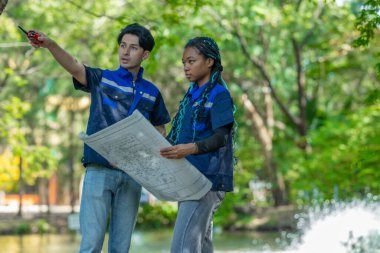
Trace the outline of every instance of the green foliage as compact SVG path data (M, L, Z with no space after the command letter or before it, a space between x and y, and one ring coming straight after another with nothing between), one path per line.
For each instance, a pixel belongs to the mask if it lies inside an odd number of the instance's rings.
M50 232L51 232L51 228L49 223L45 220L44 219L41 219L37 220L33 226L33 230L37 230L35 231L40 234L44 234Z
M28 184L33 185L36 179L41 178L49 178L55 172L58 165L56 156L55 152L47 147L41 146L32 146L28 151L29 155L26 156L27 169L25 173L25 179Z
M30 220L31 219L24 220L26 219L20 219L16 220L10 220L6 222L2 222L4 223L1 225L5 225L7 226L1 228L3 232L6 231L5 233L16 234L20 235L29 234L37 234L35 233L41 234L52 233L56 232L55 228L44 219Z
M378 103L348 115L338 115L330 119L319 129L311 133L310 139L312 146L312 153L305 157L299 157L298 161L294 164L292 170L293 190L293 194L298 195L297 203L302 204L310 204L316 198L315 191L323 199L350 199L356 197L363 197L369 193L376 195L380 194L380 188L378 183L374 179L380 177L379 167L380 159L378 155L380 151L380 128L378 123L380 119L380 105Z
M354 43L355 46L367 46L372 39L373 39L375 35L375 31L378 30L378 26L380 25L380 18L379 14L380 8L380 0L367 0L364 4L356 22L356 27L360 34L359 38L356 39Z
M374 66L378 63L379 43L375 38L378 32L380 0L358 1L347 1L340 7L333 1L262 1L242 0L238 1L220 0L163 1L143 0L132 3L125 1L45 1L27 0L10 2L1 17L0 38L0 117L0 161L13 161L9 166L2 162L0 169L1 187L13 180L13 190L18 178L9 176L10 171L17 171L19 158L23 157L25 178L29 184L34 184L38 178L48 177L56 170L63 188L69 178L68 165L71 158L75 162L74 171L77 182L83 171L80 163L82 143L74 136L86 128L87 107L72 111L68 110L68 104L88 96L74 90L70 78L45 49L32 49L26 42L25 36L18 30L17 25L45 32L81 62L90 66L114 69L118 67L116 38L121 28L132 22L138 22L151 29L157 44L149 59L143 63L146 78L153 81L161 90L172 117L189 85L183 74L181 58L184 45L189 38L202 35L215 38L221 50L224 69L223 76L229 85L237 107L236 118L239 125L237 152L239 162L235 172L235 192L227 194L215 217L215 223L226 228L247 220L235 210L247 205L269 206L273 203L269 200L264 203L255 201L249 188L249 181L259 179L268 180L263 170L262 149L251 120L245 113L240 97L243 90L264 116L263 84L267 81L250 59L257 59L267 72L278 96L293 115L298 116L297 69L292 38L300 43L306 38L301 57L305 78L308 141L312 148L307 154L296 147L301 140L296 128L283 114L277 105L273 103L274 114L273 141L274 161L285 179L294 203L309 203L318 198L350 197L370 192L379 193L377 182L378 146L379 140L378 115L379 91ZM175 206L163 204L154 206L142 205L138 222L139 227L172 226L177 212ZM243 53L237 31L247 42L247 51ZM355 43L366 47L352 48L353 40L361 36Z
M226 194L225 198L215 214L214 221L215 226L219 226L228 229L234 226L234 225L244 223L246 219L246 215L238 212L235 210L249 205L253 202L251 190L249 186L249 181L256 179L257 175L260 175L262 159L260 147L258 143L252 135L251 130L250 122L244 120L244 112L239 102L235 103L236 108L235 117L238 123L237 148L236 146L235 154L238 158L238 163L234 169L234 192L228 193ZM232 85L232 90L235 90L234 95L238 96L239 91L233 88L236 86ZM267 203L260 203L256 201L254 205L267 205Z
M251 177L251 173L249 171L241 169L239 167L235 169L234 182L234 192L230 193L226 193L225 198L220 206L217 210L215 214L214 219L215 226L220 226L225 229L229 229L238 223L242 223L243 220L245 220L245 215L236 212L236 208L247 206L252 200L252 195L248 185Z
M177 213L177 207L176 203L161 202L154 205L146 204L140 206L139 209L136 227L144 229L157 229L166 227L170 227L174 226L175 221Z
M0 104L0 115L3 117L0 117L0 136L6 138L10 138L14 137L19 139L23 137L13 131L13 133L10 131L19 128L19 122L23 117L28 110L30 110L30 104L22 101L17 96L11 96L8 100L3 100Z
M356 24L356 29L360 32L360 36L353 42L356 47L364 46L368 46L370 42L375 36L378 32L380 23L380 14L379 16L380 8L380 0L367 0L363 6L357 19ZM378 75L380 75L380 63L376 63L376 67ZM377 52L377 56L379 55Z
M14 229L14 233L17 234L21 235L25 234L29 234L31 231L31 227L29 223L21 223L17 225Z

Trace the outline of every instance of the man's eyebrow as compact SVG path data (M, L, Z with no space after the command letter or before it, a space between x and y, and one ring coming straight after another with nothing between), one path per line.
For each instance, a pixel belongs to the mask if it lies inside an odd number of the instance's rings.
M129 45L137 46L141 46L137 43L132 43ZM123 41L119 44L127 44L127 43Z

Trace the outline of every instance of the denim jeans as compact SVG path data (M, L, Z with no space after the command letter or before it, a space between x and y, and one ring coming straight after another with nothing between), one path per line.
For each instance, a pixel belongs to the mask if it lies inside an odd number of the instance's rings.
M171 246L171 253L213 253L212 234L212 222L214 214L216 210L224 199L225 192L221 191L209 191L206 195L199 200L195 201L187 201L179 202L179 207L175 225L173 235Z
M109 213L110 211L109 235L108 248L110 253L126 253L129 251L132 232L134 228L141 195L141 186L122 170L88 166L84 178L80 212L80 226L82 237L80 248L80 253L100 253L103 245Z

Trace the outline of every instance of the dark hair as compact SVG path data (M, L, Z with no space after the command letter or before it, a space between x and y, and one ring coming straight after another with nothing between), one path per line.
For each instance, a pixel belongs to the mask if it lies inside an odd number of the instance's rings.
M194 132L195 130L195 125L199 119L199 108L205 104L209 97L210 92L217 83L226 86L224 81L221 76L223 69L221 62L221 58L218 45L216 43L212 38L206 37L196 37L189 40L185 46L185 48L192 47L196 48L205 58L210 58L214 60L214 63L211 69L210 82L202 93L200 100L197 107L194 111L192 117L192 123L194 126ZM189 92L195 87L196 83L191 83L190 87L184 98L180 103L178 112L173 119L172 128L169 134L168 138L173 144L177 144L179 133L181 127L184 114L186 107L190 101Z
M191 123L193 126L193 136L195 136L196 127L195 126L199 120L199 108L205 105L209 97L211 91L215 85L219 83L227 88L227 86L222 77L221 72L223 71L223 67L221 63L221 58L218 45L212 38L206 37L196 37L189 40L185 46L185 48L189 47L193 47L197 49L206 59L210 58L214 60L214 63L211 69L210 82L204 90L201 95L200 100L196 108L193 112ZM197 85L194 81L190 86L184 98L180 103L179 109L173 120L171 130L168 136L168 140L173 144L177 144L180 130L181 129L184 116L187 105L191 102L190 93L192 89ZM232 147L234 152L236 145L236 136L238 124L234 118L234 121L231 132L232 140ZM233 153L233 166L237 164L237 158ZM235 107L233 104L234 112L235 114Z
M155 43L154 39L150 31L146 28L137 23L134 23L127 26L123 29L121 31L117 39L119 46L122 40L122 39L125 34L131 34L136 35L139 39L139 46L148 51L152 51L154 47Z
M196 37L194 38L189 40L185 46L185 48L189 47L193 47L197 49L201 54L205 56L205 58L210 58L214 60L214 64L212 67L212 73L217 72L222 72L223 68L221 62L220 50L217 44L212 38L208 37Z

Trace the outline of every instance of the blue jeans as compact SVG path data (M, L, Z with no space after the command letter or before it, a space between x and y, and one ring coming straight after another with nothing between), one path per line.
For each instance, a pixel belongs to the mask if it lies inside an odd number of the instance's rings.
M129 251L132 232L134 228L141 195L141 186L128 175L124 171L102 167L93 167L89 165L86 170L83 185L80 213L80 226L82 237L80 248L80 253L100 253L103 245L110 210L110 219L108 248L110 253L126 253Z
M215 211L219 207L225 196L225 192L221 191L209 191L206 195L199 200L195 201L187 201L179 202L179 207L175 225L173 235L171 246L171 253L213 253L212 234L212 222Z

